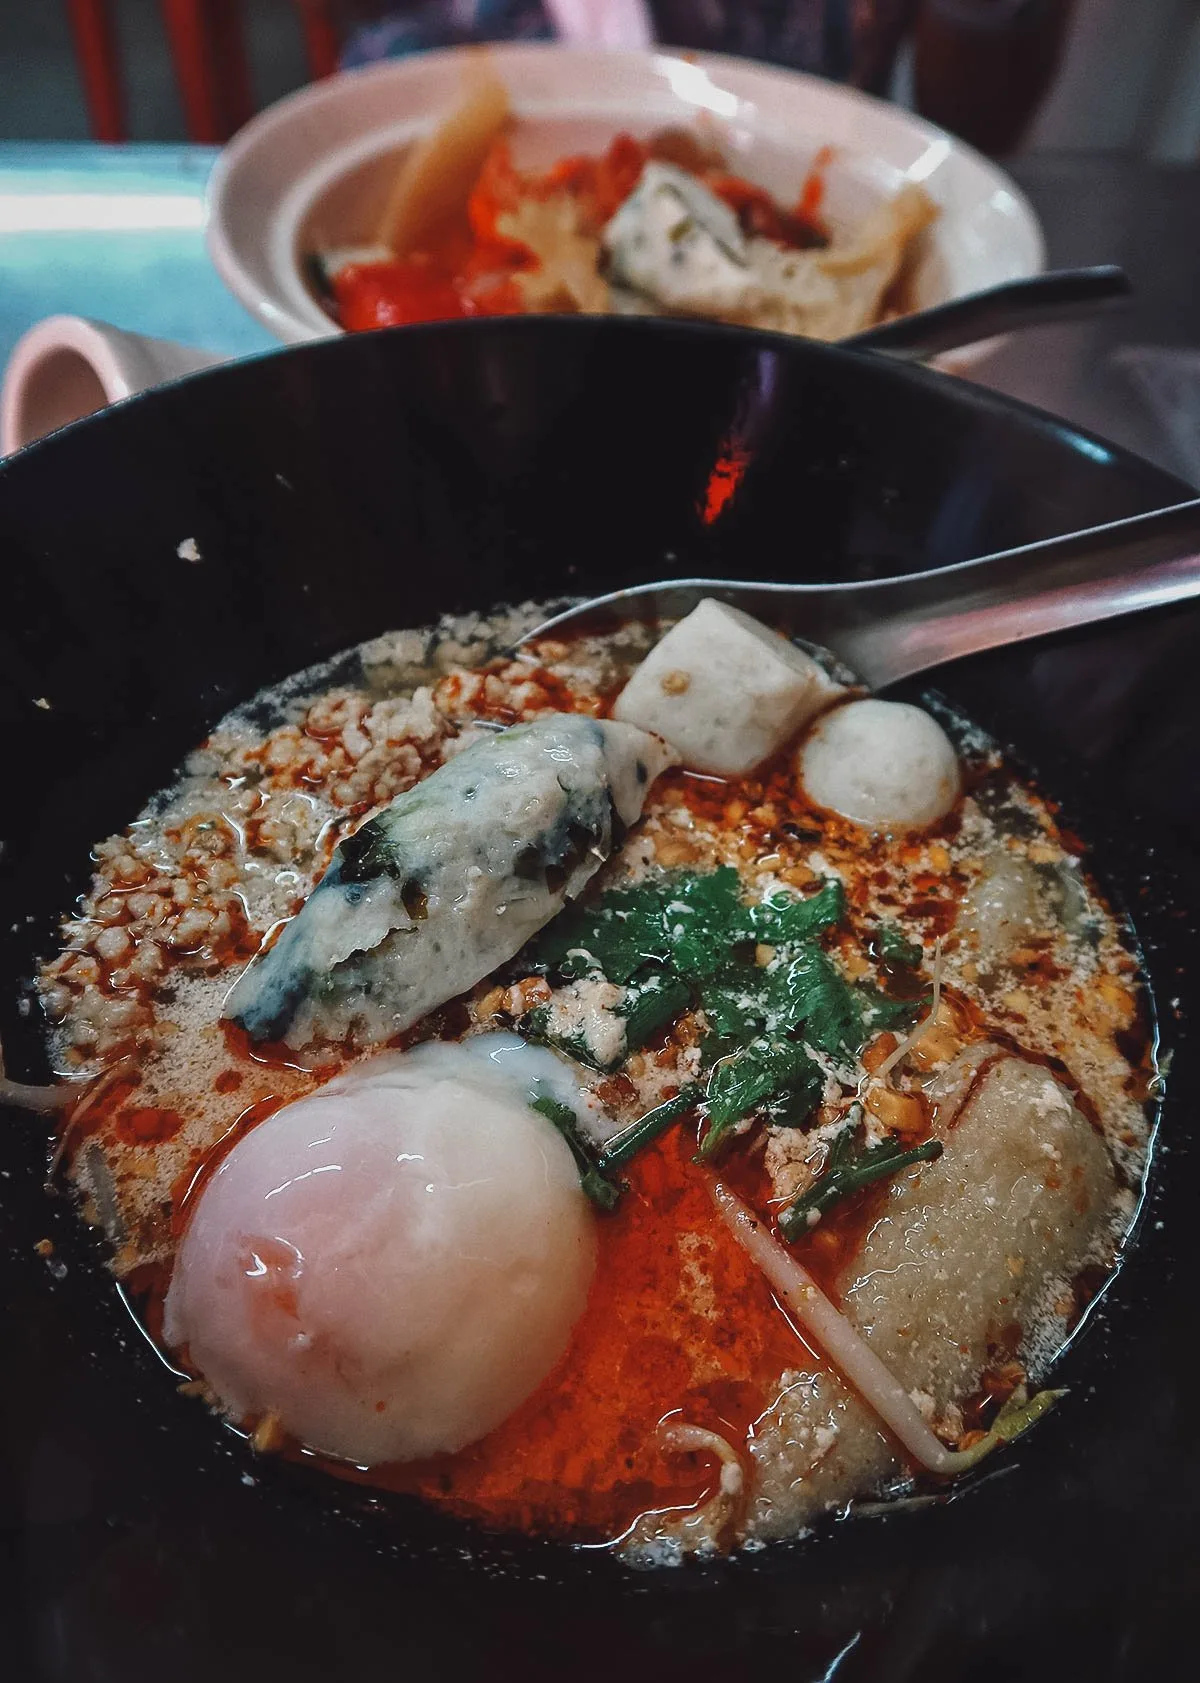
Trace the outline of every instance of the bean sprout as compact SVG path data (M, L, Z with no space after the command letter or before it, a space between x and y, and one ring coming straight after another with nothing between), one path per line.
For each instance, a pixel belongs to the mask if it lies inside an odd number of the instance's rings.
M984 1438L967 1450L950 1451L935 1435L901 1383L873 1351L853 1324L838 1310L805 1269L769 1232L749 1208L724 1185L714 1180L710 1189L716 1206L735 1238L757 1265L805 1331L809 1333L917 1464L939 1475L957 1474L973 1466L1001 1442L1009 1441L1045 1412L1062 1392L1045 1391L1030 1399L1026 1393L1014 1399Z

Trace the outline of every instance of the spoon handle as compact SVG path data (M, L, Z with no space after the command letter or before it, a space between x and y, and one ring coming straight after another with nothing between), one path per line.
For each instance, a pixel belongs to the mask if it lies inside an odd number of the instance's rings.
M1200 596L1200 504L1198 500L937 570L839 591L827 599L820 636L870 685L880 687L960 657L1125 614Z
M844 346L880 351L904 361L920 361L996 335L1031 326L1062 323L1093 315L1099 305L1128 297L1131 287L1126 273L1117 266L1105 265L1055 271L1009 282L889 321L842 340Z

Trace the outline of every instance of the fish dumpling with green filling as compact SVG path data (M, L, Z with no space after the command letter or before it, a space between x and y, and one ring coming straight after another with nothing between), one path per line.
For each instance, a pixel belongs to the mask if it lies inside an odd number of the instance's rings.
M295 1046L352 1035L363 1044L379 1044L477 982L504 962L578 894L638 817L650 785L677 757L660 738L631 725L568 714L553 714L480 740L392 802L338 846L327 873L272 947L242 974L227 1000L225 1014L257 1041L282 1039Z
M987 860L984 874L974 883L962 904L955 928L987 976L1006 963L1015 949L1028 945L1049 919L1042 905L1037 868L1027 859L999 849Z
M605 228L602 236L610 278L668 308L705 313L736 311L756 279L749 265L750 250L736 215L729 206L694 176L670 164L654 161L646 165L639 183Z

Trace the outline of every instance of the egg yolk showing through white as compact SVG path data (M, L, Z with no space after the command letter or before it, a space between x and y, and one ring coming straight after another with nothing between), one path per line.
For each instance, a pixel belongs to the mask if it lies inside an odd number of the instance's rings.
M582 1115L585 1102L561 1059L497 1033L375 1057L257 1125L223 1160L206 1186L184 1234L165 1304L164 1331L236 1419L271 1415L304 1446L365 1466L460 1449L489 1433L530 1394L562 1355L586 1300L595 1260L593 1220L570 1148L551 1122L531 1108L530 1098L550 1094Z

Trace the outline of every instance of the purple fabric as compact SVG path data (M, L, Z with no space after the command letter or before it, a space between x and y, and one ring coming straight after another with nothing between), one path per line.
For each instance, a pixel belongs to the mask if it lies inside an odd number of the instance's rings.
M669 45L736 54L819 74L881 92L886 89L899 43L911 22L918 0L649 0L657 37ZM444 45L483 40L549 38L553 33L539 0L416 0L416 4L392 4L374 21L360 26L349 38L342 62L348 67Z

